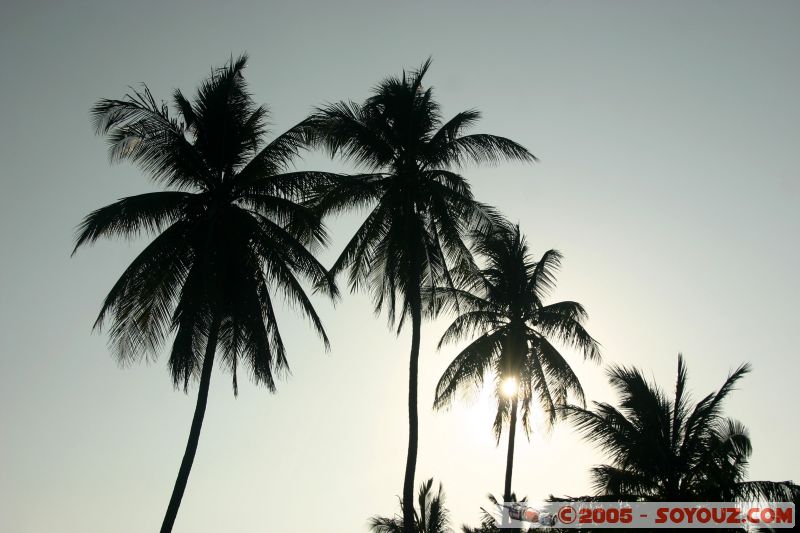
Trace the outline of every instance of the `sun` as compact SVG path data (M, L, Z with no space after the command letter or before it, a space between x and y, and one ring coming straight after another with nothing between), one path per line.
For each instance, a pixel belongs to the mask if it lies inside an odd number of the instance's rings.
M517 379L513 377L509 377L502 382L501 389L504 396L510 398L516 395L518 391L518 386Z

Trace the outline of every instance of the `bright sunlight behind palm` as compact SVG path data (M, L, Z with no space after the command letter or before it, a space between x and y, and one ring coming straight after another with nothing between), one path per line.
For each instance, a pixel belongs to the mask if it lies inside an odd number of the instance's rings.
M583 327L587 315L580 303L569 301L545 304L544 300L554 288L556 271L560 265L561 254L554 250L547 251L538 261L533 261L519 226L497 220L494 225L473 233L474 248L478 256L486 260L486 265L462 287L436 287L432 293L437 306L454 309L459 315L441 337L439 346L466 338L471 341L448 366L438 383L434 407L441 408L451 404L457 391L482 385L488 374L493 377L496 389L497 411L493 428L498 443L504 426L509 424L509 439L504 494L506 501L510 501L515 435L518 405L522 405L522 422L526 433L530 432L529 420L532 402L535 397L551 421L555 420L559 408L566 404L568 392L583 401L583 388L568 362L549 340L557 340L579 349L588 360L600 361L600 346Z

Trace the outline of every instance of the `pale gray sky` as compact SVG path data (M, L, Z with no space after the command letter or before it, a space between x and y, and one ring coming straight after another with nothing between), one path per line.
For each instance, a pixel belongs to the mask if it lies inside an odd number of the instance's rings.
M316 2L3 2L0 14L0 269L0 530L18 533L63 531L131 533L158 529L184 448L196 395L173 391L164 361L121 370L91 326L104 294L142 245L104 242L69 259L74 226L86 212L121 197L153 188L133 166L108 166L103 139L92 136L87 109L97 98L122 96L127 86L145 80L159 97L179 86L189 93L212 67L245 50L252 56L247 74L257 100L272 105L274 129L279 132L303 118L314 105L346 98L361 100L379 79L434 56L429 79L448 116L473 105L485 112L479 130L514 137L542 158L541 164L526 168L514 165L469 171L476 194L520 222L537 254L556 247L567 256L556 297L581 300L591 313L590 329L603 344L607 361L640 365L671 389L678 351L684 351L697 397L719 385L732 367L749 360L755 369L729 401L727 412L750 426L754 447L751 478L800 480L797 376L800 371L799 265L800 71L800 4L793 2L558 2L554 1ZM335 308L317 300L334 346L327 355L304 322L286 311L280 317L294 374L274 395L246 384L234 400L228 375L216 372L199 449L175 532L306 532L312 523L332 532L364 532L369 515L394 513L402 484L406 440L405 397L409 335L394 337L363 296L351 296ZM432 414L433 385L457 349L433 350L445 321L423 328L419 480L432 476L443 482L456 523L475 522L486 493L502 491L505 447L495 448L487 399ZM536 501L550 493L586 494L589 467L600 458L564 425L551 434L519 441L513 487ZM614 400L600 369L572 358L591 399ZM330 223L336 239L324 258L328 265L354 227L355 216ZM314 154L303 164L310 168L342 168Z

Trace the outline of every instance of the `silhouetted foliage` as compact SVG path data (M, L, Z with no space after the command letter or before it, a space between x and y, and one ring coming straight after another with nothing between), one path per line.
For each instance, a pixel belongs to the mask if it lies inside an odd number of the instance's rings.
M605 403L595 402L592 410L570 405L566 410L567 414L588 441L599 446L612 460L611 464L599 465L591 470L594 486L598 494L631 501L731 501L764 498L769 501L791 501L798 488L790 482L746 481L746 472L752 448L747 429L740 422L724 417L722 413L723 401L749 370L749 365L741 365L728 377L720 388L692 405L687 389L687 372L683 357L679 356L674 398L669 399L661 389L647 380L639 369L615 365L608 372L611 384L620 396L620 409Z
M78 229L74 251L103 237L153 238L125 270L104 301L94 328L109 324L110 347L123 365L157 357L164 344L172 340L168 365L174 385L187 391L191 381L199 382L197 402L185 452L160 531L171 532L197 451L215 358L231 373L234 394L238 394L238 373L243 366L254 382L275 391L277 377L288 372L288 359L272 303L277 293L305 316L328 349L327 336L303 283L334 299L338 294L333 278L346 270L351 291L364 289L372 295L376 314L386 309L390 325L400 332L407 318L412 325L408 395L409 439L400 516L371 518L370 527L374 533L442 533L452 531L441 484L435 493L432 478L422 484L412 506L418 442L417 385L422 318L450 310L458 314L438 344L470 339L438 381L434 408L450 405L457 392L480 386L492 375L498 406L493 428L498 444L505 424L509 425L504 501L517 501L511 490L517 410L528 437L533 400L543 408L550 424L562 413L572 419L587 440L602 447L612 461L591 470L598 500L725 501L761 498L774 501L799 500L800 488L790 482L745 481L752 446L745 426L722 416L722 402L749 369L745 364L731 374L720 389L692 405L686 390L687 371L680 355L674 397L670 399L636 369L615 365L608 374L621 399L619 408L596 402L587 410L581 383L553 341L579 350L585 359L600 361L600 346L583 327L588 315L578 302L547 303L562 256L553 249L534 262L518 226L510 225L494 209L476 200L462 171L466 165L536 160L524 147L504 137L466 133L481 118L477 110L466 110L445 121L431 88L421 85L431 60L414 71L382 80L363 103L341 102L326 106L267 144L268 108L254 104L243 75L248 59L243 55L212 71L191 100L176 89L169 104L157 101L146 85L118 100L102 99L91 110L96 132L109 140L111 162L134 162L161 190L120 199L87 215ZM328 272L312 253L327 240L321 217L361 208L369 213ZM292 169L301 148L319 147L354 164L360 173L349 176ZM463 526L464 533L512 531L497 524L496 515L484 509L480 527ZM506 378L515 378L520 387L508 396L500 391ZM566 405L570 393L580 405ZM480 267L472 254L486 261Z
M177 89L173 95L173 112L166 104L157 102L146 86L119 100L102 99L91 110L97 132L108 137L112 162L128 160L137 164L156 183L171 189L124 198L89 214L79 227L75 249L103 237L134 238L144 233L156 236L123 273L103 303L95 327L110 321L111 346L122 363L156 357L167 336L175 334L168 364L175 384L187 388L190 380L200 378L197 406L186 451L162 530L171 530L196 450L216 351L222 364L231 372L236 393L238 369L243 365L256 383L275 389L275 376L288 369L285 347L278 328L272 301L276 290L306 315L327 346L328 341L321 322L299 280L306 279L331 297L337 293L331 277L309 250L326 239L319 217L301 202L310 187L331 177L323 173L290 171L290 166L306 138L307 124L301 123L265 145L267 107L254 105L243 76L247 56L242 56L211 72L191 102Z
M414 533L451 533L449 513L445 506L445 496L441 483L436 493L433 492L433 479L431 478L420 486L417 502L418 508L410 507L413 514L413 524L410 530ZM405 522L403 516L385 517L376 516L370 519L370 530L375 533L400 533L407 530L404 526ZM405 508L402 498L400 502L401 509Z
M364 103L340 102L321 109L312 118L316 135L313 142L353 163L366 173L337 179L318 191L312 202L321 213L328 214L359 208L369 208L370 212L330 270L334 275L348 268L351 290L366 288L373 294L376 312L386 308L392 325L399 314L398 332L408 316L412 324L412 341L409 372L409 442L403 496L406 501L413 498L418 435L417 384L423 291L438 286L455 287L455 271L472 268L474 262L463 240L470 229L492 220L494 211L475 201L467 181L457 170L467 163L494 163L504 160L532 161L534 157L522 146L506 138L483 134L464 134L481 116L476 110L463 111L444 123L431 88L424 88L421 83L431 63L427 60L418 70L382 80ZM412 522L409 510L404 521Z
M493 376L498 407L493 427L498 443L505 424L510 426L504 498L510 496L514 441L518 403L522 406L521 420L526 433L530 433L529 418L534 397L547 413L550 421L554 421L559 407L566 405L568 393L572 393L583 403L584 395L580 382L567 361L550 341L556 340L576 348L588 359L600 361L599 345L584 328L587 313L579 303L570 301L545 304L545 300L554 287L556 273L560 265L561 254L554 250L547 251L538 261L533 261L519 227L499 220L493 226L474 232L474 252L486 259L486 265L462 287L437 287L432 294L438 307L451 307L460 313L442 336L439 346L465 338L472 340L453 360L438 382L434 407L441 408L451 404L457 391L481 387L488 375ZM517 394L504 394L502 383L509 378L516 380L518 387Z

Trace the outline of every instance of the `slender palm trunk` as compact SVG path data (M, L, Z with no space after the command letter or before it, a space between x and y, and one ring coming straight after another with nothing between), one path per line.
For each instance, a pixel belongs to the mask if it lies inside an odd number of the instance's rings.
M209 333L203 364L196 406L185 451L172 494L161 528L161 533L171 533L188 480L197 449L200 434L206 409L211 375L218 337L219 321L214 320Z
M414 498L413 498L418 446L418 413L417 408L418 366L421 332L421 299L418 294L416 299L411 302L412 338L409 371L409 391L408 400L409 434L408 449L403 491L403 509L404 529L405 533L414 533Z
M515 434L517 418L517 410L518 400L516 396L512 400L512 405L510 419L509 439L508 446L505 478L504 493L504 501L509 502L512 494L511 487L515 438Z

